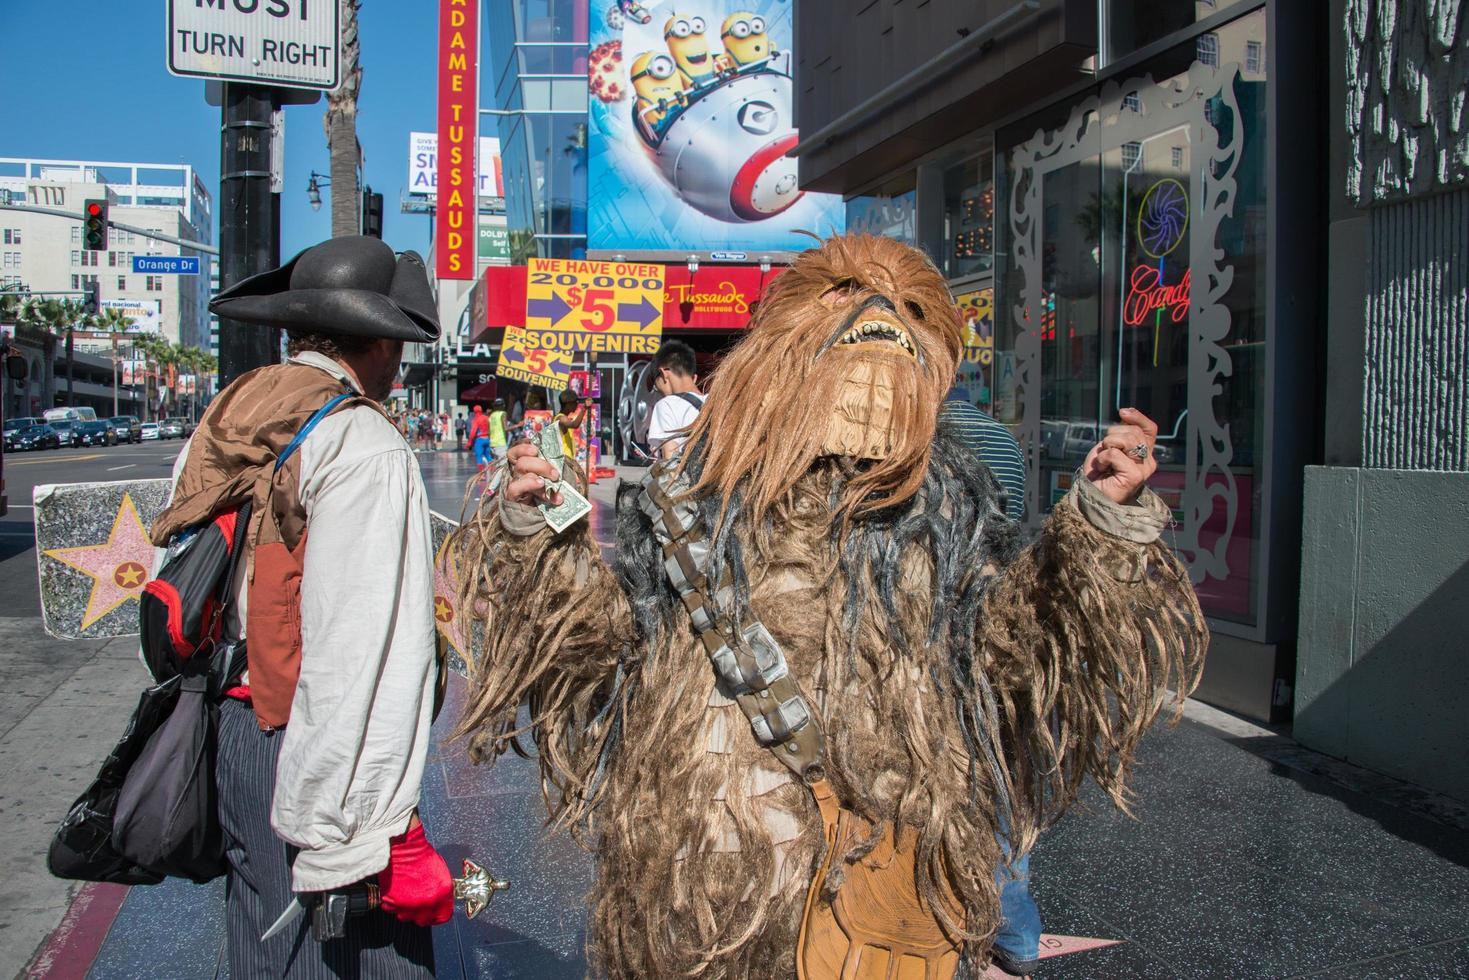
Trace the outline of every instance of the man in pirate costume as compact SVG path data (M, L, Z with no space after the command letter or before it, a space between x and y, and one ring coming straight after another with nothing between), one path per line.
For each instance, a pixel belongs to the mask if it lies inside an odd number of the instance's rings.
M537 751L553 818L584 838L598 859L588 944L595 974L616 977L927 977L982 974L999 916L1001 839L1021 855L1073 801L1087 776L1125 808L1130 764L1144 730L1196 685L1208 634L1186 571L1159 537L1170 512L1148 489L1155 425L1131 409L1096 448L1034 543L1022 550L990 474L938 421L961 349L961 318L939 273L921 253L886 238L839 236L804 254L771 286L742 343L722 363L683 453L619 492L616 562L609 569L584 523L553 534L532 504L557 498L555 472L530 444L510 449L504 493L475 512L456 540L467 608L483 610L485 634L460 730L475 758L492 759L527 735Z
M453 914L452 884L446 864L427 841L416 813L434 703L436 667L433 613L433 553L427 497L411 449L381 406L397 374L404 341L433 341L440 331L423 260L368 237L345 237L311 247L281 267L245 280L216 295L209 308L222 317L287 329L290 359L243 374L216 397L176 464L174 497L151 528L155 545L228 509L251 505L245 560L238 565L229 635L245 637L248 670L220 706L216 781L227 850L227 933L230 975L237 978L426 977L434 972L430 929ZM355 888L380 896L381 910L348 921L343 937L318 943L306 914L262 940L298 896Z

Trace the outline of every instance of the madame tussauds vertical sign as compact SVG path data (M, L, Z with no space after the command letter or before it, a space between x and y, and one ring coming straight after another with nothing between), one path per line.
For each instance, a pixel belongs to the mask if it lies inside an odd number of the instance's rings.
M477 52L478 0L440 0L438 63L438 129L436 225L436 276L441 279L469 280L475 276L475 253L477 238L477 182L475 154L478 124Z

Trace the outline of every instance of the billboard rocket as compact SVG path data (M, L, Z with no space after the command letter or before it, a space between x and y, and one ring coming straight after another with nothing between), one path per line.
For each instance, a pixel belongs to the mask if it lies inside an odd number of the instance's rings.
M801 251L815 243L798 228L825 236L843 230L844 210L840 196L803 193L797 183L797 159L787 155L800 139L794 126L790 3L776 0L591 0L588 147L588 248L594 250L692 250Z

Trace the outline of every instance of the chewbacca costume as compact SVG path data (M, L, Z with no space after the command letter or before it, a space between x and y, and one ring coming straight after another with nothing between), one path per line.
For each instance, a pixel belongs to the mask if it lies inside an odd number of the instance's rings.
M743 343L723 361L682 457L657 473L702 529L692 536L707 595L683 602L666 572L648 496L627 483L619 491L616 563L608 568L584 522L554 536L532 507L496 500L482 506L457 534L466 608L481 610L486 634L460 730L478 761L534 740L552 818L578 835L598 859L588 946L594 973L617 977L791 977L819 980L849 975L939 977L982 973L997 923L1001 828L1020 854L1073 802L1088 775L1123 809L1132 753L1156 716L1195 687L1208 634L1186 571L1158 537L1169 512L1149 490L1132 506L1115 505L1080 476L1027 549L997 505L998 487L976 458L937 426L961 348L961 321L943 279L922 253L885 238L846 236L806 253L771 287ZM694 626L708 612L728 638L762 623L779 648L812 723L766 748L742 708L759 699L715 679L713 643ZM857 961L845 948L813 957L808 950L868 913L889 928ZM902 959L908 940L921 947L937 935L947 951L926 963ZM792 763L780 750L805 756L813 735L820 753L815 766Z

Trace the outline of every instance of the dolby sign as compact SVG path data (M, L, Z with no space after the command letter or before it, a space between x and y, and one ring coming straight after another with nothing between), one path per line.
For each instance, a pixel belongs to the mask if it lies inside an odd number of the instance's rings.
M253 82L283 87L332 90L338 85L338 3L333 0L169 0L167 23L167 70L177 75Z

